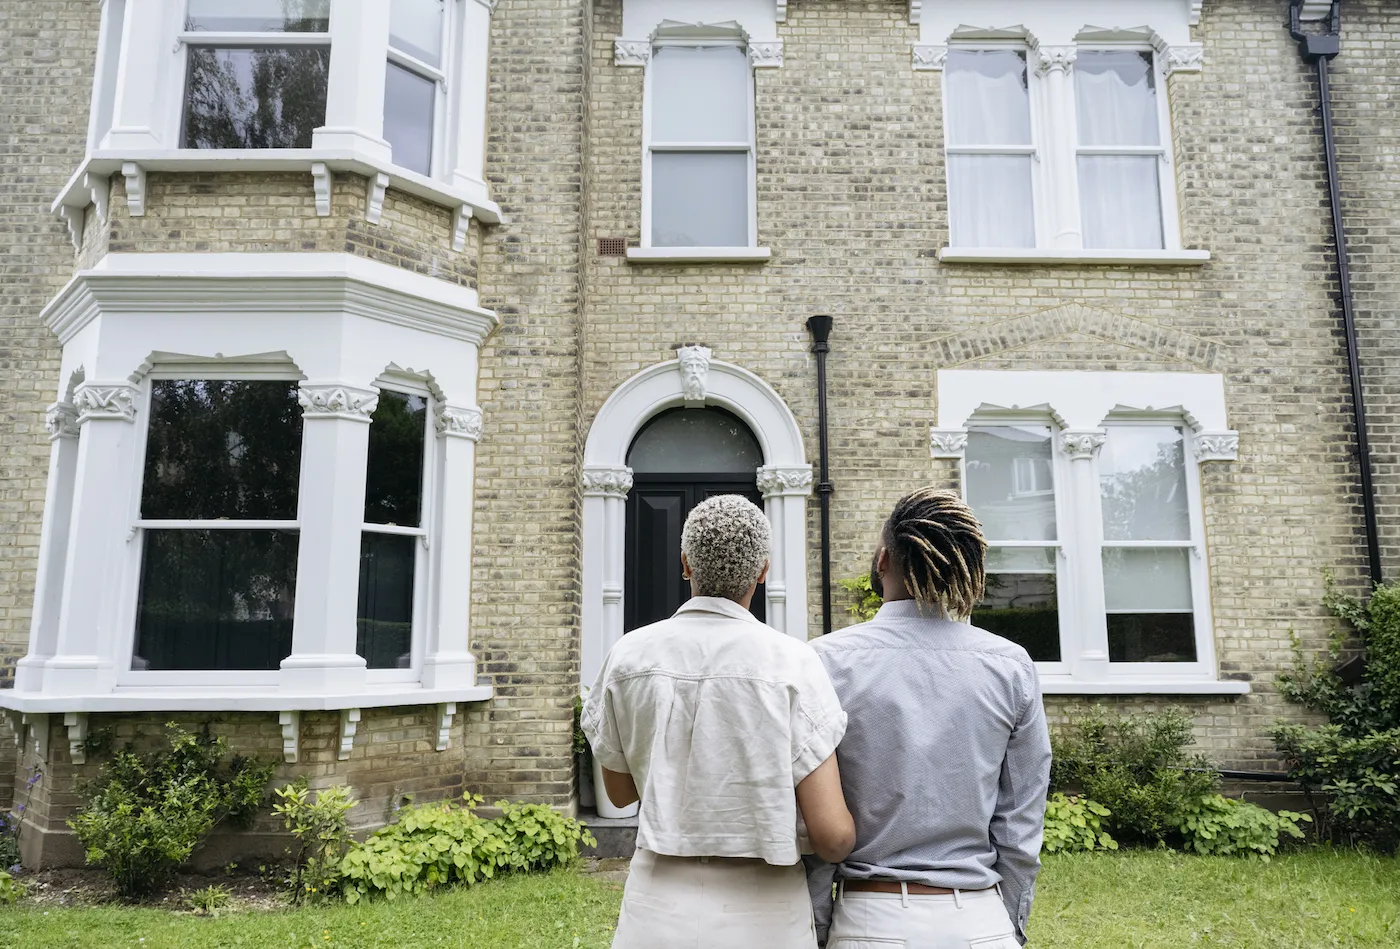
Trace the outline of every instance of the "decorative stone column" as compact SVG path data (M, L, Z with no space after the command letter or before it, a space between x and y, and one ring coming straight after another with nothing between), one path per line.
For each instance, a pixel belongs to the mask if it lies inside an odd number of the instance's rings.
M436 600L428 623L422 672L423 687L432 689L468 687L476 685L476 659L470 651L470 617L473 539L475 449L482 431L483 417L479 407L440 406L435 422L437 435L436 470L434 481L436 522L430 550Z
M1079 656L1065 656L1075 678L1091 681L1104 681L1108 678L1109 662L1105 598L1101 569L1086 569L1088 563L1100 556L1097 539L1102 536L1102 515L1095 460L1106 440L1106 432L1100 429L1062 431L1059 435L1059 449L1071 460L1069 515L1075 526L1061 547L1064 556L1072 559L1079 568L1070 575L1080 578L1072 593L1077 602L1068 615L1081 615L1090 626L1081 631Z
M806 565L806 536L805 505L814 485L812 465L794 466L765 466L758 469L756 475L757 486L764 499L772 530L772 542L769 580L767 586L767 621L776 629L803 641L807 640Z
M1044 175L1049 247L1077 249L1082 247L1082 234L1078 224L1077 126L1071 104L1074 100L1072 69L1078 52L1074 45L1042 46L1034 51L1033 60L1037 74L1042 77L1043 115L1048 117L1043 133L1046 145L1039 152Z
M391 147L383 137L384 96L391 4L382 0L337 0L332 6L330 26L331 46L324 126L313 131L312 148L355 150L372 160L387 162L391 159Z
M53 602L47 589L40 604L42 612L35 620L57 624L54 655L45 662L43 688L49 695L75 695L108 692L115 686L116 667L113 660L123 564L126 559L132 485L124 473L135 473L137 389L127 383L83 383L73 396L80 436L77 440L74 479L69 498L68 539L64 559L57 617L53 617ZM60 444L50 455L62 456L67 449ZM59 429L66 425L60 409Z
M302 455L298 508L300 527L292 653L281 662L280 689L290 692L339 692L362 691L366 681L366 661L356 653L359 568L367 472L369 424L378 401L378 391L336 383L302 383L298 396L304 412Z
M15 689L39 692L43 686L45 662L56 653L59 618L61 614L65 565L68 553L74 490L76 481L79 435L78 410L72 403L56 402L48 408L45 422L50 438L50 460L45 499L28 655L18 661L15 674Z
M602 589L601 603L590 596L584 598L581 617L584 634L582 638L581 677L584 684L591 684L596 678L607 652L623 635L623 604L625 565L626 498L633 485L632 469L625 466L588 465L583 468L581 479L584 524L583 585L585 590Z

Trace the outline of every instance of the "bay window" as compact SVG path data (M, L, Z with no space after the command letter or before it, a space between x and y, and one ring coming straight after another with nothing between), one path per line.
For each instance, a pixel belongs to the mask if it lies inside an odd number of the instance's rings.
M752 71L744 48L732 42L657 45L648 68L646 167L644 177L644 247L746 247L755 244L754 179L754 137Z
M1246 692L1242 684L1216 679L1199 466L1234 458L1238 437L1224 426L1223 385L1219 376L1195 373L942 371L938 372L939 424L932 433L933 454L961 461L963 494L982 524L988 542L986 595L973 611L972 623L1022 645L1037 663L1047 690L1063 692Z
M395 164L425 175L432 175L437 141L436 120L442 109L447 82L445 70L446 22L443 0L391 0L388 53L385 78L384 111L384 137L390 144Z

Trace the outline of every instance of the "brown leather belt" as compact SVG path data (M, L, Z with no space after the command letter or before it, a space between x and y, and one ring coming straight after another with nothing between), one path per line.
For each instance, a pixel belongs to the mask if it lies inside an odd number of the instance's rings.
M854 892L870 892L902 894L901 882L884 880L845 880L844 890ZM910 882L904 885L910 895L954 895L954 889ZM970 893L983 892L985 888L976 890L962 890L959 892Z

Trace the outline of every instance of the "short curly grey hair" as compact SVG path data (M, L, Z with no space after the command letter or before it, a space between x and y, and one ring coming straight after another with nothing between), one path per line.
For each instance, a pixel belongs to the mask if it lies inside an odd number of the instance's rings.
M681 550L689 566L698 594L739 600L754 586L770 559L771 529L765 514L749 500L738 495L718 495L705 500L693 509L686 520L681 537Z

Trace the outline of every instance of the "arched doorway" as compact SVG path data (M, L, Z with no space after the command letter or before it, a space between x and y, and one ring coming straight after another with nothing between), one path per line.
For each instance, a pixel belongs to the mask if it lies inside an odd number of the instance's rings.
M632 469L633 487L627 498L624 628L627 632L668 617L690 597L690 584L683 579L680 561L680 538L685 519L697 504L718 494L739 494L762 507L764 502L757 488L756 472L764 463L758 439L744 422L726 410L713 407L667 409L649 420L635 436L627 454L627 466ZM766 620L766 592L761 586L752 601L751 612L761 621Z

